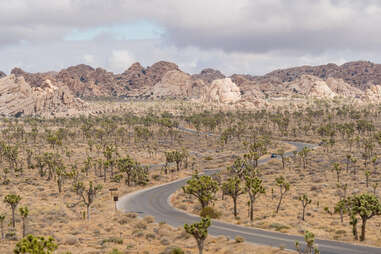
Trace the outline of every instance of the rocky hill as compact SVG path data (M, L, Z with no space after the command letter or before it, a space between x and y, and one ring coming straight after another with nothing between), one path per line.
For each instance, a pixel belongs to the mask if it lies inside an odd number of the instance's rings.
M99 67L95 69L90 66L82 64L69 67L58 72L36 73L28 73L19 68L14 68L11 73L18 77L24 77L25 81L33 87L38 87L47 79L51 80L52 83L57 86L67 86L77 97L120 96L138 95L142 92L158 83L167 72L171 70L179 70L178 66L173 63L161 61L146 68L142 67L138 62L134 64L124 72L120 74L115 74Z
M91 67L83 64L69 67L58 72L34 73L28 73L19 68L14 68L9 77L4 78L5 74L0 71L0 75L4 80L18 84L23 80L30 88L25 90L42 97L48 83L55 92L64 91L72 97L114 97L163 98L193 99L205 103L230 104L243 104L255 107L268 104L268 99L283 99L292 100L296 98L300 99L319 98L331 100L341 98L363 102L381 102L381 65L363 61L351 62L339 66L334 64L315 66L304 66L274 71L262 76L255 76L239 74L235 74L227 78L220 71L209 68L203 70L198 74L191 75L180 70L175 63L161 61L145 68L139 63L134 63L123 73L115 74L104 69ZM1 88L16 94L14 98L24 99L24 104L33 103L28 101L20 95L20 91L8 88ZM31 112L36 115L38 111L46 111L45 108L35 111L28 109L24 112ZM20 111L14 109L8 104L14 114ZM62 111L58 105L53 103L58 111ZM1 105L5 111L5 106Z
M349 62L339 66L331 63L330 64L315 66L305 66L276 70L269 73L263 76L254 76L246 75L246 78L252 81L261 82L281 83L294 81L304 75L312 75L320 78L326 80L329 78L341 79L352 86L364 90L369 88L373 85L381 84L381 64L377 64L367 61L356 61L354 62Z
M71 116L85 111L87 107L86 103L79 99L74 97L69 89L65 86L57 87L52 84L50 80L46 80L37 87L33 87L27 83L23 77L18 77L13 74L0 79L0 115L5 116L14 116L18 117L28 115L32 115L48 117L53 116Z

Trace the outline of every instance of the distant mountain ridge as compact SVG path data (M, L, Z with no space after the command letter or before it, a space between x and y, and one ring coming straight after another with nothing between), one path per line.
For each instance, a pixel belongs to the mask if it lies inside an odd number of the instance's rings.
M82 64L66 68L57 72L35 73L28 73L19 68L14 68L10 73L17 78L22 77L31 88L40 88L48 83L55 87L69 91L73 96L82 98L91 97L110 97L159 98L193 99L205 103L212 103L242 105L250 107L268 106L268 99L282 99L289 100L315 98L319 98L331 100L335 98L342 98L362 102L381 103L381 65L365 61L348 62L342 65L330 64L315 66L303 66L276 70L261 76L256 76L245 74L233 74L229 78L219 71L209 68L203 70L198 74L190 74L183 72L175 63L160 61L150 66L144 67L139 63L134 63L122 73L116 74L101 68L94 68L88 65ZM4 73L0 71L0 80L6 77ZM13 82L11 78L8 83Z

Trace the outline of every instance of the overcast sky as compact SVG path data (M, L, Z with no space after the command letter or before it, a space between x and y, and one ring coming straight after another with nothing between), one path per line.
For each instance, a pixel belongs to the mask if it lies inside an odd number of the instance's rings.
M96 67L102 67L117 73L122 72L137 61L146 66L161 60L176 62L184 71L195 73L206 67L218 69L227 74L238 73L263 74L275 69L301 65L317 65L331 62L339 64L355 60L368 60L381 63L381 1L377 0L134 0L0 0L0 69L8 73L15 66L31 72L55 70L59 70L68 66L83 63Z

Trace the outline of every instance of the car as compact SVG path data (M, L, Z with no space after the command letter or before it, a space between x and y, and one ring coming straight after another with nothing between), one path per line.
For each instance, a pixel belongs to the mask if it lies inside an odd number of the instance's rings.
M271 156L271 158L276 158L278 156L276 154L272 153Z

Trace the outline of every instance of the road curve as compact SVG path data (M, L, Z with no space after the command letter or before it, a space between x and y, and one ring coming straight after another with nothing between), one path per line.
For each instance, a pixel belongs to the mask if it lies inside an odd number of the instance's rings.
M134 212L138 213L142 216L153 216L157 222L164 222L175 227L181 227L186 223L193 223L199 220L200 217L188 214L171 206L169 201L169 197L186 183L190 177L157 186L152 187L128 194L120 198L117 204L117 209L126 212ZM295 250L295 241L304 242L304 238L300 236L291 235L236 225L214 220L209 230L210 234L216 236L223 235L232 239L239 235L245 239L245 241L256 244L278 247L282 246L287 249ZM316 239L321 254L381 254L381 248L370 247L366 246L354 245L342 242ZM299 151L305 147L313 147L313 145L296 142L288 142L296 147L296 150ZM218 170L207 170L203 173L210 175L217 171ZM271 159L267 158L259 161L259 163L264 163ZM285 155L288 156L293 153L291 151Z

